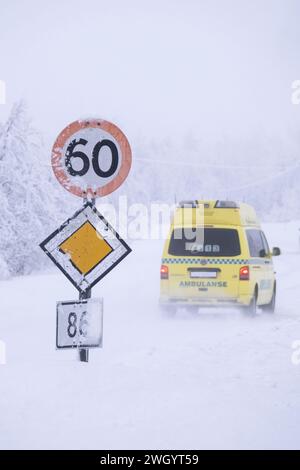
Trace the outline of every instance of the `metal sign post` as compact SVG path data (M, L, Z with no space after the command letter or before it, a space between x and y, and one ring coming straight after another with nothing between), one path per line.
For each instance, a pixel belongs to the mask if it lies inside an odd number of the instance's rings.
M79 301L57 302L56 349L77 348L80 362L89 362L89 347L102 347L103 329L103 308L102 299L91 299L91 288L111 271L122 260L132 251L127 244L96 209L95 198L104 196L116 190L127 177L131 166L131 150L127 138L116 125L101 119L90 119L71 123L57 137L52 150L52 166L54 174L62 186L76 196L83 197L83 206L40 244L43 250L79 291Z
M83 348L79 347L78 349L79 355L79 360L82 362L88 362L89 360L89 348ZM88 289L87 291L83 293L79 293L79 300L83 300L91 298L91 289Z
M78 349L79 361L84 362L88 362L89 360L89 348L83 348L79 347ZM91 297L92 291L91 287L90 289L88 289L84 292L80 292L79 295L79 300L83 300L90 299ZM92 198L91 203L93 207L95 204L95 198ZM88 202L86 195L83 199L83 200L84 205L87 201Z

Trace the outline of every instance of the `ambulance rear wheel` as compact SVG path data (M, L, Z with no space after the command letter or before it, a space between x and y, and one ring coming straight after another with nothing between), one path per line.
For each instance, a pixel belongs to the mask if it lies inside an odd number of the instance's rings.
M258 295L257 288L256 286L253 297L249 305L244 310L246 311L244 312L247 316L251 317L255 317L257 313L257 297Z
M199 314L199 306L195 305L190 305L189 307L188 305L188 310L191 315L196 316Z
M269 304L262 305L261 307L264 312L273 314L275 312L276 300L276 286L274 286L273 295L272 293L272 298Z
M160 312L162 316L166 318L170 318L174 317L176 313L176 309L174 306L166 304L166 305L161 304L159 308L160 308Z

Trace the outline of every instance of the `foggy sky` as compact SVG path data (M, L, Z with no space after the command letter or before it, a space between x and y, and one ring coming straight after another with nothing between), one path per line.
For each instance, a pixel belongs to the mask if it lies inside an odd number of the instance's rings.
M225 134L236 136L250 136L259 130L270 135L288 135L291 131L296 132L300 124L300 106L291 105L291 82L300 78L299 30L300 2L295 0L181 0L170 1L96 0L55 0L48 2L33 0L0 0L0 79L5 80L7 89L7 105L0 105L0 119L5 119L13 102L22 98L26 100L35 125L51 142L66 124L81 117L96 116L116 122L130 137L141 134L158 140L165 135L180 138L189 132L212 139Z

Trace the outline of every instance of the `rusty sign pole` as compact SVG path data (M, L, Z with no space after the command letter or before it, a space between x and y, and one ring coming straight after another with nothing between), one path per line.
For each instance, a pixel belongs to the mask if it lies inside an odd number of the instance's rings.
M78 350L79 354L79 360L82 362L88 362L89 360L89 348L80 348L80 346ZM91 289L89 289L84 292L79 294L79 300L90 299L91 297Z
M78 350L79 356L79 361L84 362L88 362L89 360L89 348L80 348L79 346ZM90 289L88 289L84 292L80 292L79 295L79 300L83 300L90 299L91 297L92 291L91 287ZM83 203L85 204L88 200L87 195L85 195L83 199ZM94 196L91 200L92 206L96 205L95 204L95 198Z

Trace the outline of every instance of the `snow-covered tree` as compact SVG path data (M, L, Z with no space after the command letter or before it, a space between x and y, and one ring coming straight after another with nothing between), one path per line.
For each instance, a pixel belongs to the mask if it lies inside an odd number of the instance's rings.
M37 131L33 128L27 116L25 103L21 102L14 105L7 122L1 127L0 140L0 211L1 215L0 234L0 277L7 277L11 275L20 275L28 273L44 264L45 258L38 245L45 237L59 222L63 221L63 217L57 218L58 197L54 179L51 173L47 158L43 154L43 150L41 138Z

